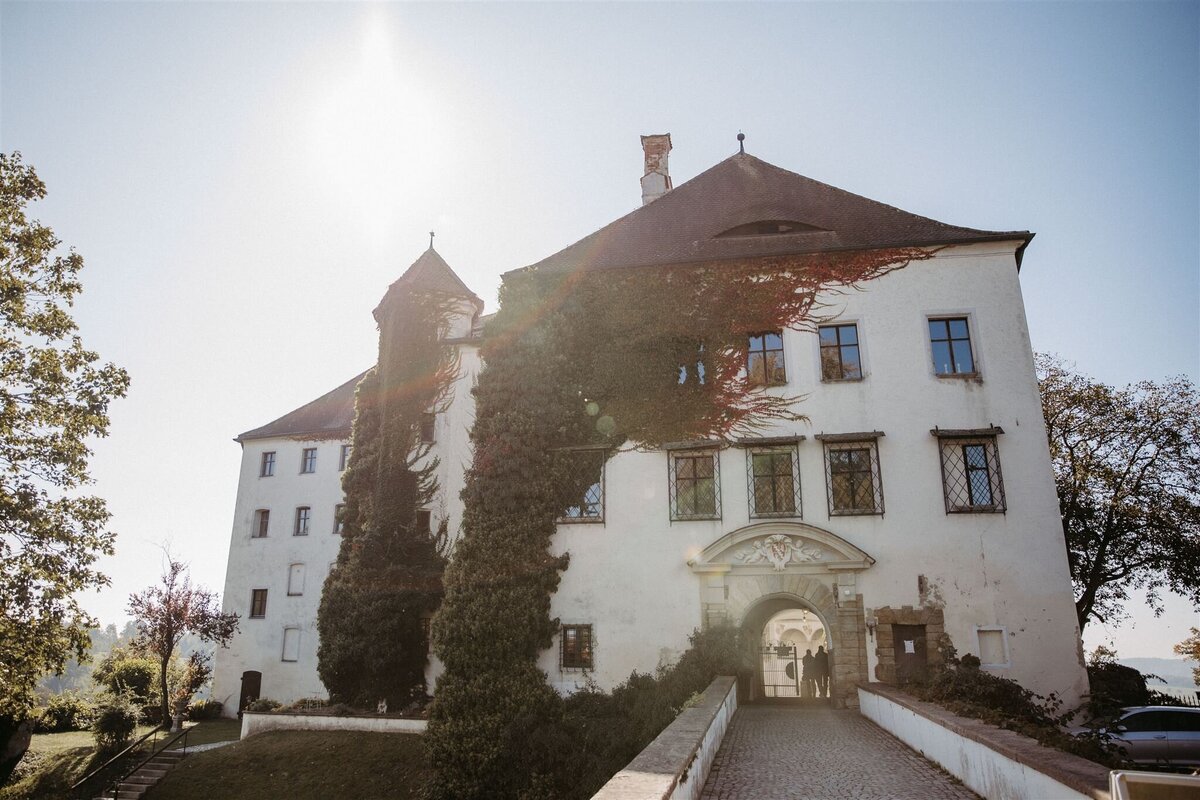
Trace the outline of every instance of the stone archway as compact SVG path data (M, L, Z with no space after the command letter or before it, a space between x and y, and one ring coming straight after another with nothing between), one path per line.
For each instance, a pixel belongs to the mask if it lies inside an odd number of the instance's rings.
M830 531L797 522L767 522L744 527L721 537L688 562L700 580L702 625L731 624L747 629L758 623L755 640L769 615L757 620L768 609L809 608L822 620L830 647L834 707L857 706L856 683L868 681L865 619L861 594L857 590L857 574L875 562L868 554Z

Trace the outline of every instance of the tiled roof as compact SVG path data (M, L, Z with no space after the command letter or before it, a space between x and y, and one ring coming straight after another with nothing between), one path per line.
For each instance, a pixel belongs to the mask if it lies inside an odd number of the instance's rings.
M1014 240L1023 241L1017 259L1034 234L1027 231L986 231L950 225L904 211L837 188L775 166L747 154L736 154L674 189L559 252L526 268L542 271L573 271L690 263L824 252ZM801 223L785 226L793 232L765 234L745 232L763 222Z
M393 292L400 288L415 288L469 299L482 309L483 303L459 277L431 245L388 289L380 304L381 308ZM379 307L374 312L378 316Z
M285 437L293 438L326 439L348 436L352 425L355 407L355 388L366 372L363 372L326 394L261 427L240 434L235 440L241 442L254 439Z

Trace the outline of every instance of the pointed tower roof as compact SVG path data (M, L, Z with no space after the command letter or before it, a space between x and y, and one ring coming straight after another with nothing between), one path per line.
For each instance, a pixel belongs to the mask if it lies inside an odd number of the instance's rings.
M1027 231L987 231L944 224L846 191L781 168L744 153L739 153L559 252L526 268L542 271L589 270L691 263L825 252L1020 240L1017 263L1033 234Z
M414 289L470 299L481 311L484 303L459 277L435 249L431 245L388 289L379 306L385 305L393 292L405 289ZM378 319L379 307L374 312Z
M349 437L355 410L355 392L357 385L366 373L365 371L335 389L267 424L239 435L234 440L240 442L255 439L285 437L319 440Z

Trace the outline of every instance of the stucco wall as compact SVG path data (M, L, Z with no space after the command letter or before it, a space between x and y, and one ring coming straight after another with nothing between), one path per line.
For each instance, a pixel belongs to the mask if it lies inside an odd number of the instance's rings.
M694 800L699 797L730 721L737 710L736 678L718 676L704 691L694 706L686 709L622 770L614 775L591 800Z
M426 732L427 720L363 716L338 716L299 714L243 712L240 738L245 739L253 735L275 730L327 730L418 734Z
M761 431L763 436L797 433L808 437L797 446L804 521L828 530L871 555L876 563L856 576L868 618L875 607L932 604L945 606L945 628L961 653L977 652L977 627L1004 626L1010 665L992 669L1041 693L1056 691L1070 702L1086 689L1047 444L1012 245L955 247L845 294L828 298L831 313L857 323L865 375L859 382L822 383L817 338L812 332L786 331L784 339L788 384L772 391L805 397L799 407L810 421ZM667 452L620 452L606 465L606 522L602 525L560 525L553 549L573 554L551 608L564 622L595 625L595 681L607 688L625 679L632 670L649 671L678 657L703 618L699 582L686 563L723 534L750 525L745 451L732 447L720 453L722 519L715 521L670 521ZM996 439L1007 501L1006 514L945 514L939 448L931 428L976 429L994 425L1006 431ZM831 516L827 507L824 451L815 434L883 431L877 442L885 509L882 516ZM979 379L941 378L934 375L926 320L939 315L968 316ZM586 675L559 669L558 652L551 648L539 662L562 691L583 685ZM929 591L920 596L917 577L924 576Z
M869 555L875 563L854 573L806 572L846 599L868 620L876 608L930 605L944 608L944 627L961 653L978 653L978 628L1003 627L1007 661L991 670L1043 694L1055 691L1071 704L1087 687L1014 252L1016 242L945 248L940 254L841 295L826 297L830 313L857 324L865 377L853 382L822 383L817 336L807 331L785 331L784 344L788 384L768 391L804 398L799 407L809 420L759 432L761 436L803 434L797 449L803 520ZM557 641L538 661L553 686L568 693L592 680L604 689L674 661L687 646L689 634L704 623L704 605L731 585L697 574L689 564L721 537L760 521L748 517L746 451L730 447L719 453L722 515L718 521L670 521L667 452L620 452L605 467L605 523L560 525L551 549L573 555L550 610L565 624L593 624L595 668L587 673L561 669ZM323 693L315 668L317 590L337 550L331 513L340 496L339 476L325 467L336 464L336 443L322 443L317 475L297 476L301 441L247 442L232 533L225 609L246 614L251 586L271 586L267 620L247 620L230 650L218 654L215 697L236 699L242 670L262 670L264 695L283 700ZM1001 426L996 442L1008 507L1004 514L945 514L939 448L930 428L975 429ZM877 444L885 513L878 516L833 516L827 508L824 449L815 435L881 430ZM462 476L470 460L471 386L480 367L477 348L463 345L461 374L450 410L438 420L436 455L441 458L442 503L454 536L460 530ZM968 317L978 378L938 378L932 366L927 319L944 315ZM314 532L306 541L291 541L290 528L262 541L248 538L254 509L267 504L285 510L273 527L312 497ZM295 558L311 564L303 599L284 598L287 563ZM279 663L283 625L302 626L301 659L296 665ZM878 640L866 635L851 658L874 677ZM258 479L258 458L262 448L280 451L276 479ZM431 684L441 667L433 661L428 672ZM755 598L739 599L743 611Z
M323 583L336 559L342 538L334 533L334 508L343 501L339 460L341 444L349 443L349 435L344 439L314 442L279 438L250 440L244 443L223 598L223 611L240 614L239 631L228 648L218 649L215 659L213 697L225 704L224 714L236 714L243 672L251 670L262 672L261 696L287 703L303 697L328 697L317 673L317 615ZM461 494L464 473L470 459L469 433L475 410L470 393L479 369L478 346L467 342L459 345L460 370L447 410L435 419L435 443L429 456L441 460L437 476L442 491L432 510L432 525L446 516L451 537L457 536L462 518ZM299 658L295 662L282 662L283 635L286 627L300 628ZM305 584L302 596L287 596L288 567L293 563L305 563ZM249 619L251 591L256 588L268 588L267 614L261 619ZM309 536L293 536L295 508L302 505L313 508ZM269 537L252 538L256 509L271 510ZM299 474L302 450L308 447L318 448L316 473ZM276 469L273 477L259 477L262 452L276 451ZM433 659L426 673L431 687L441 666ZM452 332L463 333L470 329L460 324Z
M912 748L941 766L987 800L1108 800L1108 771L1105 767L1072 755L1041 746L1032 740L978 721L961 718L929 704L904 697L887 688L869 690L860 688L860 712Z

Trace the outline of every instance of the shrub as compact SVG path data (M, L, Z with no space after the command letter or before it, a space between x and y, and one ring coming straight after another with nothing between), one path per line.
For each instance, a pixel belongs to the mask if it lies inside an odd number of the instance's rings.
M324 699L315 697L299 698L288 705L282 706L280 710L287 711L304 711L316 709L323 709L329 707L330 702Z
M269 712L280 708L282 704L280 702L267 698L260 698L250 702L246 707L245 710L253 712Z
M187 718L192 721L198 721L215 719L220 717L224 706L221 702L209 699L195 702L188 706L187 713Z
M978 658L971 656L957 657L956 651L948 636L943 635L938 644L943 659L942 663L930 666L924 677L904 687L918 698L940 705L956 714L981 720L1032 738L1045 745L1114 767L1122 766L1124 762L1119 749L1113 745L1110 738L1097 727L1084 736L1076 737L1064 732L1063 728L1074 715L1074 710L1061 714L1061 700L1054 694L1041 696L1021 686L1015 681L991 674L980 669Z
M156 684L159 672L159 668L155 661L122 648L117 647L100 661L93 673L93 681L113 694L127 693L137 702L143 706L158 702L158 692Z
M139 709L131 697L124 695L108 695L97 705L95 718L92 727L98 751L103 755L109 755L123 748L129 741L137 725Z
M95 706L88 700L73 692L68 692L50 697L47 707L43 708L34 723L34 733L56 733L88 729L95 714Z

